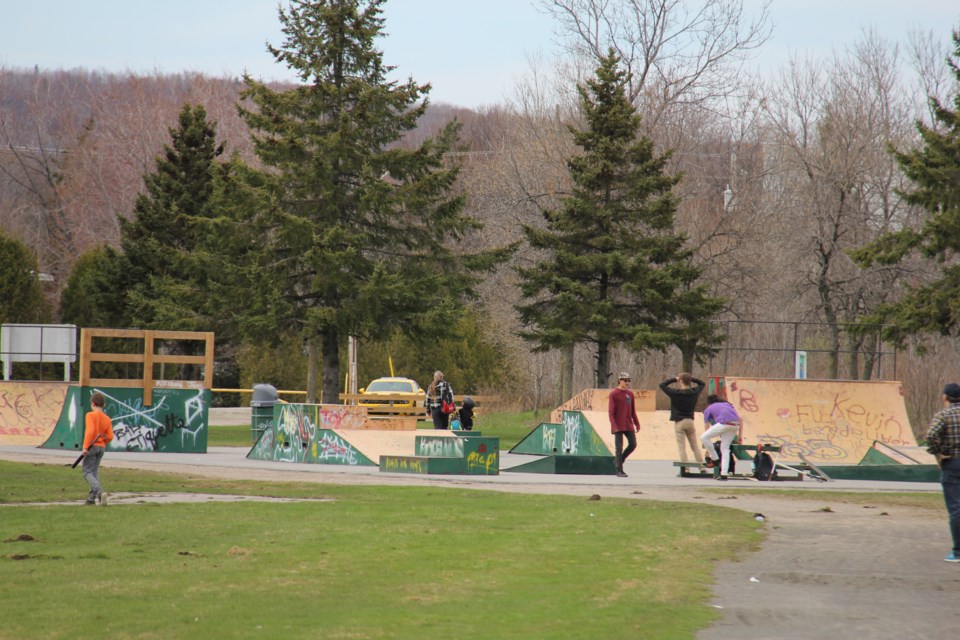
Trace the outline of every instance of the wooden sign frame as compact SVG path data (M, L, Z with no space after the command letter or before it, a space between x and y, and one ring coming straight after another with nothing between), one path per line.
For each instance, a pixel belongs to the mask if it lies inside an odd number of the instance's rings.
M144 406L152 406L152 391L155 386L180 389L201 388L211 389L213 385L214 353L214 332L165 331L149 330L82 328L81 333L79 382L83 386L95 386L133 388L142 387ZM135 363L143 365L143 377L135 379L91 378L91 366L92 362ZM203 380L154 380L153 364L197 364L203 366ZM155 342L164 340L191 340L204 342L204 354L199 356L155 354ZM93 338L118 338L143 340L143 353L120 353L98 352L93 350Z

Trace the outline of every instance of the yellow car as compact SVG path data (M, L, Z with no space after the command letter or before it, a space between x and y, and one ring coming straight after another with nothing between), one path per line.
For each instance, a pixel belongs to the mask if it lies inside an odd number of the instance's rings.
M360 405L371 407L405 407L410 408L424 405L425 393L413 379L399 377L382 377L374 380L365 388L360 388L359 393L364 396L370 396L359 401ZM390 400L378 399L377 396L393 396L398 394L415 394L416 398L408 400Z

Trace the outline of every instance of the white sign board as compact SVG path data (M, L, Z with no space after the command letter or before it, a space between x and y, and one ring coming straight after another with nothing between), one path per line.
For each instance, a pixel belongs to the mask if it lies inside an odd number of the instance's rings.
M807 379L807 351L795 351L795 379Z
M4 380L9 380L12 372L12 363L17 362L48 362L63 363L65 367L64 381L69 381L70 363L76 362L77 346L77 327L73 325L2 324L0 328L0 358L3 362Z

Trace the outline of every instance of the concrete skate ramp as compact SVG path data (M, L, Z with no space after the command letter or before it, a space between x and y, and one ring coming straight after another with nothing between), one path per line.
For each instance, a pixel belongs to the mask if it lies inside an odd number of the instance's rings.
M676 442L674 423L670 419L670 411L637 411L641 427L637 435L637 450L630 458L637 460L679 460L679 454ZM609 414L605 411L583 411L582 414L606 445L612 456L615 449L615 439L610 430ZM703 431L703 415L699 413L694 415L698 437ZM688 446L688 457L693 458Z
M40 445L51 436L64 409L71 384L62 382L38 382L0 381L0 445Z
M560 423L545 423L538 426L511 450L512 453L542 455L613 456L615 449L615 439L610 430L610 423L607 411L579 411L563 410ZM637 450L630 458L637 460L678 460L679 456L676 443L674 424L670 419L670 411L637 411L641 429L637 434ZM702 433L702 413L694 416L698 431Z
M271 427L266 429L248 454L249 459L321 464L377 466L381 456L412 456L415 452L416 436L426 434L454 438L459 437L450 432L427 430L375 430L368 427L365 407L342 405L324 405L292 403L274 406L274 417Z
M875 441L901 448L916 448L917 444L907 416L902 385L898 382L821 381L817 380L772 380L726 377L724 383L728 399L737 409L743 421L745 442L771 444L783 447L779 458L785 461L798 461L802 455L814 463L845 464L858 464Z

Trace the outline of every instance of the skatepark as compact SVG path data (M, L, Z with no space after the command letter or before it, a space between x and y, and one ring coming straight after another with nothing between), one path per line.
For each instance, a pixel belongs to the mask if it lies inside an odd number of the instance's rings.
M722 620L697 636L705 640L740 638L785 640L808 634L841 639L953 638L952 623L959 622L955 598L960 591L960 570L941 560L949 538L944 514L931 514L907 508L877 508L835 500L833 492L939 492L939 485L842 480L826 483L762 483L734 480L719 488L713 481L679 478L669 461L628 461L625 466L629 477L509 473L509 467L522 463L528 456L503 453L499 476L419 475L383 472L375 466L303 464L248 459L243 448L213 447L206 454L133 452L110 454L105 466L224 478L343 484L422 486L527 493L545 493L633 500L697 501L742 510L745 518L764 513L766 537L761 549L745 554L740 562L722 564L710 579L715 585L711 605L722 610ZM73 458L72 452L19 445L0 445L0 459L38 464L68 464ZM110 504L121 506L171 500L175 497L115 496ZM207 496L181 496L181 500L207 501ZM788 499L776 495L785 488L795 495Z
M526 463L532 456L500 451L498 475L438 475L389 472L372 463L380 454L409 447L416 435L342 429L348 446L369 453L370 464L304 464L277 459L253 460L245 448L211 447L202 452L112 451L105 466L229 478L344 484L413 485L527 493L551 493L606 498L705 502L741 510L745 518L764 513L767 536L761 548L745 555L741 562L723 564L710 579L715 583L712 605L723 611L721 621L697 636L704 639L749 638L778 639L809 633L835 638L946 638L960 618L954 602L960 590L960 571L941 560L948 541L945 513L933 514L905 508L874 509L836 499L834 492L941 492L938 483L833 480L829 482L762 483L741 478L720 486L711 480L680 478L671 462L676 453L671 426L654 411L643 411L639 455L625 464L629 478L600 475L517 473L510 470ZM856 459L867 440L894 439L915 447L903 432L902 397L893 386L892 403L873 413L866 407L879 405L863 393L841 393L838 382L821 397L798 396L789 401L767 395L738 380L735 391L745 400L756 399L756 432L775 435L814 452ZM69 447L40 448L54 434L58 420L70 418L69 389L59 383L20 383L19 388L0 388L0 459L37 464L68 464L76 455ZM249 410L210 410L209 424L246 424L249 420ZM138 504L174 499L205 500L203 496L117 496L112 505ZM602 413L585 406L582 411L596 438L605 443ZM776 433L763 427L762 417L772 415L782 428ZM792 493L788 500L778 494L784 490Z

